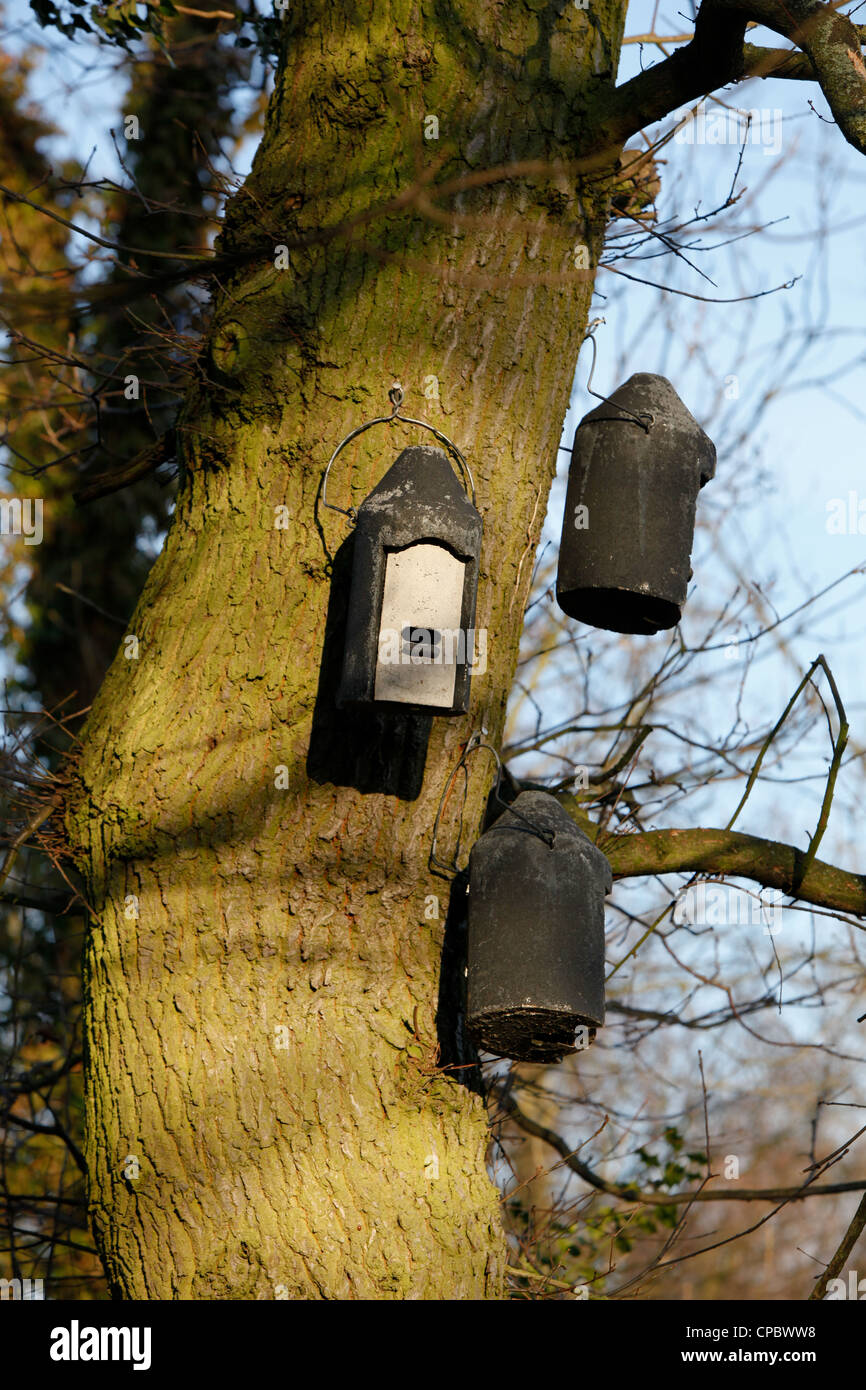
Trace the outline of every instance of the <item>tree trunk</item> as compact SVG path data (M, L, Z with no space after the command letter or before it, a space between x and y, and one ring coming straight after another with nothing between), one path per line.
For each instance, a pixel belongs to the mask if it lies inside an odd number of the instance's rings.
M519 160L574 160L592 127L593 103L615 70L625 5L471 5L458 12L394 1L361 7L334 1L292 4L266 131L249 180L230 205L220 248L240 267L217 289L212 335L179 424L184 470L175 519L132 622L116 659L88 720L68 828L95 914L86 951L87 1147L94 1229L114 1291L130 1298L500 1298L506 1261L497 1192L486 1173L487 1115L452 1007L460 982L458 909L445 936L448 884L428 869L432 825L441 791L472 729L499 742L531 574L604 229L610 174L582 183L563 170L493 182L440 199L447 216L407 202L333 237L320 235L394 199L440 159L439 182ZM488 630L488 670L473 680L471 713L463 719L353 714L335 709L352 528L316 503L324 463L347 430L388 410L386 394L395 377L404 384L407 413L427 418L460 444L475 474L484 532L476 628ZM379 426L339 456L328 485L333 501L358 505L406 443L431 439L413 428ZM483 755L471 760L462 816L463 853L479 830L493 770ZM442 852L456 847L455 795L443 824Z

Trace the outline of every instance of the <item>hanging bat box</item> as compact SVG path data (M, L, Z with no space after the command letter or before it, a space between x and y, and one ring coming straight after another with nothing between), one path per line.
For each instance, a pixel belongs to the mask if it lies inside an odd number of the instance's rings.
M406 447L358 510L342 677L337 705L378 705L445 715L464 714L468 707L471 669L474 653L474 620L482 530L481 516L468 498L443 451L430 446Z
M475 842L469 860L467 999L467 1031L486 1052L520 1061L554 1062L577 1050L574 1036L580 1027L589 1030L587 1043L604 1021L604 898L612 886L611 865L550 793L525 791L514 800L513 809L553 840L550 846L510 810L506 812Z
M557 602L568 615L584 623L617 632L648 635L677 625L687 594L698 491L715 474L716 448L689 412L667 379L653 374L636 374L584 418L576 431L570 468L557 576Z

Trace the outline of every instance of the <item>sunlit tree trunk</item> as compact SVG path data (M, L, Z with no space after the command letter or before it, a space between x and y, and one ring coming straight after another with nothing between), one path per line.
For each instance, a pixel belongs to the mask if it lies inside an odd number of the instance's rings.
M486 1172L487 1115L452 1007L459 994L459 928L443 948L449 884L428 869L432 822L443 786L472 729L498 742L516 661L523 612L605 224L609 177L597 172L590 183L561 168L439 196L434 207L396 199L436 165L439 183L515 161L572 161L586 144L596 96L615 68L625 5L464 5L461 11L398 3L355 4L292 3L268 125L250 177L229 208L221 245L242 267L216 287L212 333L179 423L183 470L175 521L87 725L68 825L94 910L86 959L88 1127L92 1220L114 1290L130 1298L499 1298L506 1258L497 1193ZM475 473L484 534L476 626L488 631L487 673L474 679L467 718L372 717L336 710L350 526L316 504L324 462L348 429L386 410L391 381L403 383L407 413L427 418L461 445ZM381 426L340 456L328 490L341 505L358 504L417 430ZM463 853L479 829L492 768L475 758L462 811ZM443 853L456 845L455 796L444 824Z

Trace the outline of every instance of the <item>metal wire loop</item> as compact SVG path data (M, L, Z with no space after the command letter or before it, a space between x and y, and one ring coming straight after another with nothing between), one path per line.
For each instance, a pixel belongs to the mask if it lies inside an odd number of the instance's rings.
M596 365L597 351L594 331L597 326L605 322L604 318L596 318L588 326L584 341L588 338L591 343L593 352L592 363L586 388L587 392L595 398L612 405L616 409L623 412L637 423L648 433L651 426L654 422L654 415L650 412L641 412L639 416L622 405L591 389L591 385Z
M392 424L396 421L420 427L430 431L458 462L473 504L477 506L475 485L468 463L456 445L446 436L427 422L402 415L400 411L404 395L402 386L396 382L388 391L388 398L392 406L391 414L373 419L352 430L338 445L330 457L323 476L321 499L324 506L345 515L354 523L357 518L357 509L351 506L346 509L329 502L326 495L328 477L333 463L343 448L368 429L379 424Z
M503 808L525 824L532 833L542 840L550 848L554 848L555 836L540 829L501 797L500 790L502 771L502 763L496 750L490 745L483 742L481 734L476 730L471 736L462 755L449 777L442 794L435 817L429 861L430 869L438 869L449 875L461 872L456 861L460 846L460 832L458 831L457 845L453 863L448 864L438 858L436 851L439 826L444 805L455 778L471 753L483 749L492 753L497 765L497 777L492 793L493 797Z

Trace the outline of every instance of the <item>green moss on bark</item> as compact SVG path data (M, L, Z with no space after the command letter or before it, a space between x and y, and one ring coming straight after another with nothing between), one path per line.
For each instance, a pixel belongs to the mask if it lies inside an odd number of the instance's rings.
M315 237L393 199L442 153L440 179L520 159L567 160L622 22L623 5L586 13L564 5L440 7L399 2L363 8L341 3L293 5L267 130L251 176L227 216L223 247L310 238L281 271L265 259L231 279L216 301L207 379L190 393L179 425L186 469L175 522L132 622L140 658L116 659L88 722L70 831L99 915L88 945L88 1155L95 1229L115 1288L127 1297L500 1298L506 1261L497 1194L485 1171L486 1117L481 1097L454 1077L431 1077L445 906L442 881L429 874L430 830L441 789L471 730L483 723L498 740L561 428L589 308L591 279L575 270L574 245L586 244L595 267L605 218L607 181L580 185L562 174L496 183L442 202L467 218L455 224L416 204L356 223L350 236ZM319 693L333 561L347 533L342 518L316 510L321 471L334 444L362 419L382 410L393 378L402 380L408 407L455 438L472 463L485 527L477 625L489 630L487 674L475 680L469 716L433 721L420 793L411 800L311 774L311 744L332 752L346 742L346 720ZM333 479L334 499L358 504L414 430L372 431L342 457ZM479 830L489 779L479 765L463 808L464 844ZM255 345L241 362L219 335L231 321L230 337ZM427 921L418 906L431 893L441 897L440 917ZM424 116L437 115L440 140L424 142ZM122 1177L127 1154L140 1156L140 1179ZM288 531L273 524L281 505L293 520Z

